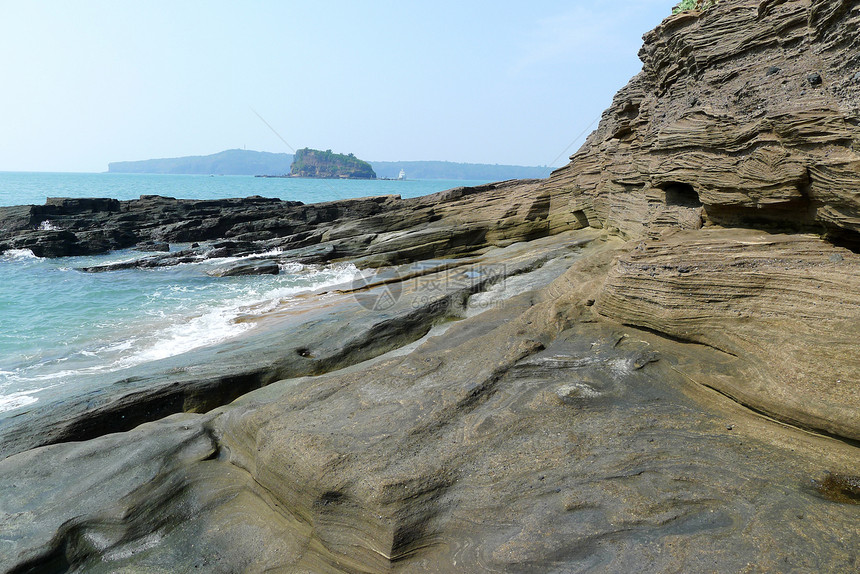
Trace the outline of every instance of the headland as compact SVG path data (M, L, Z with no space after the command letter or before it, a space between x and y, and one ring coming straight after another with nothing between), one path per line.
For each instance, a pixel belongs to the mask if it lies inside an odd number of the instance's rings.
M383 271L375 279L271 315L244 339L180 356L104 387L104 392L40 410L0 428L0 569L11 572L84 570L357 572L566 571L853 571L860 545L860 254L860 69L846 54L860 50L860 7L854 2L725 0L708 9L672 15L644 38L643 69L617 96L584 146L546 180L508 181L407 200L392 196L303 206L259 198L221 202L186 202L150 196L128 203L107 200L0 209L0 249L27 248L49 255L158 241L198 241L193 253L144 255L132 265L168 265L211 253L269 253L261 261L346 261ZM32 229L44 218L48 209L54 230Z

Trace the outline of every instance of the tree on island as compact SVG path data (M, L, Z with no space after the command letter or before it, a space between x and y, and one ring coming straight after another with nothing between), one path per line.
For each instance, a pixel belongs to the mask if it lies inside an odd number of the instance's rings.
M324 178L357 179L376 179L376 174L370 164L355 157L352 152L346 155L334 153L329 149L324 151L308 148L304 148L296 151L289 175L295 177Z

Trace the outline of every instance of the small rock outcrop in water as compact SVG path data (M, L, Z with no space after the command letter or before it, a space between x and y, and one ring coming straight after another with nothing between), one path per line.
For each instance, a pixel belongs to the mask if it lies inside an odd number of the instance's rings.
M202 258L259 253L272 262L350 260L362 267L385 267L373 282L326 294L325 303L278 310L247 337L135 370L80 398L37 407L0 425L0 571L571 572L856 571L860 544L858 482L860 427L860 205L859 2L846 0L723 0L708 10L674 15L645 37L642 72L621 91L584 147L546 181L506 182L404 200L391 196L306 206L256 198L221 202L56 200L46 206L0 209L0 249L28 247L59 255L147 241L202 242L195 248L143 257L124 266L158 266ZM374 308L394 284L400 289L389 307ZM379 357L421 338L420 344Z
M219 267L208 272L209 276L220 277L244 276L249 275L279 275L280 268L277 262L270 260L263 260L261 261L255 261L245 262Z
M357 158L351 153L347 155L333 153L329 150L323 151L306 148L296 150L294 161L291 166L290 175L297 177L324 178L355 179L375 179L376 175L370 164Z

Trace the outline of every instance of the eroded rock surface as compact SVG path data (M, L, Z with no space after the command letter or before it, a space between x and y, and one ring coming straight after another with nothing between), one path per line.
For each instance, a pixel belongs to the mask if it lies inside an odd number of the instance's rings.
M855 56L860 50L860 5L850 0L725 0L704 12L685 12L669 18L647 35L640 53L644 68L616 97L597 128L567 166L555 172L542 190L569 197L571 211L584 224L616 229L628 237L637 237L665 225L699 228L703 221L726 225L824 232L856 249L860 244L860 198L857 188L860 166L860 66ZM809 74L819 74L820 83L808 82Z
M564 206L550 206L549 195L534 193L539 181L512 181L467 188L458 188L418 198L402 200L397 195L335 201L310 205L260 197L217 200L181 200L157 196L143 196L138 200L125 201L94 199L50 198L44 206L0 207L0 252L10 249L30 249L37 256L51 257L94 254L141 245L187 243L203 244L177 252L146 257L138 260L86 271L104 271L124 268L162 266L215 257L238 256L278 250L283 260L311 263L350 258L368 266L390 265L436 257L464 255L482 249L545 236L566 229L556 222Z
M179 415L124 433L29 451L0 461L0 480L11 488L2 496L4 568L45 568L48 564L88 571L282 571L301 572L620 571L783 570L786 564L799 569L836 572L854 569L860 533L860 505L836 503L821 494L812 481L828 470L844 475L857 467L857 448L833 440L781 427L692 382L709 372L733 372L732 357L706 346L674 342L646 332L602 322L589 302L601 286L589 278L612 265L612 245L598 247L545 289L521 294L500 307L460 322L410 353L346 372L280 382L250 394L233 405L204 415ZM62 460L64 474L42 470Z
M710 229L670 234L659 240L635 242L617 259L595 304L599 313L626 324L640 326L678 339L708 345L731 356L737 362L732 377L713 376L702 382L754 408L789 423L860 441L860 256L811 236L779 235L732 229Z
M547 181L511 182L454 190L419 199L377 198L311 206L282 205L259 199L258 212L228 220L175 200L142 198L164 207L165 225L134 227L126 241L207 241L196 249L142 258L133 265L169 265L188 257L281 250L272 260L327 261L343 258L382 269L372 284L329 294L330 307L280 309L250 338L166 363L96 394L1 429L0 571L282 572L854 572L860 563L860 449L860 307L858 113L860 3L847 0L723 0L710 10L673 15L645 38L643 71L622 90L584 147ZM0 209L0 248L91 244L93 231L54 215L59 230L42 229L33 208ZM61 209L87 210L104 222L127 209L122 202L80 200ZM400 290L399 306L368 311L394 285ZM474 273L484 264L505 267L493 280ZM460 278L438 290L440 276Z
M528 283L533 287L550 282L578 257L580 249L599 234L591 231L565 234L491 250L479 257L424 262L394 268L354 284L348 282L336 290L297 297L262 317L250 316L245 320L257 323L256 327L242 338L131 368L91 377L90 387L69 398L27 408L13 417L0 419L0 457L48 444L89 439L108 433L128 430L142 423L180 412L204 412L229 402L247 392L284 378L321 374L361 362L424 337L433 325L465 315L465 302L471 294L487 290L511 278L537 277Z

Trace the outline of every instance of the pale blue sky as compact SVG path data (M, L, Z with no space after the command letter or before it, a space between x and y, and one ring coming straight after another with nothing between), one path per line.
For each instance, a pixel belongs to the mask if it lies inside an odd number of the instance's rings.
M87 1L0 1L0 171L105 171L110 161L207 154L235 147L285 153L290 151L251 110L256 110L293 147L329 148L370 160L433 160L530 165L548 165L608 106L614 93L642 68L637 56L643 34L671 12L672 0L465 2L357 2ZM581 140L554 164L562 165Z

